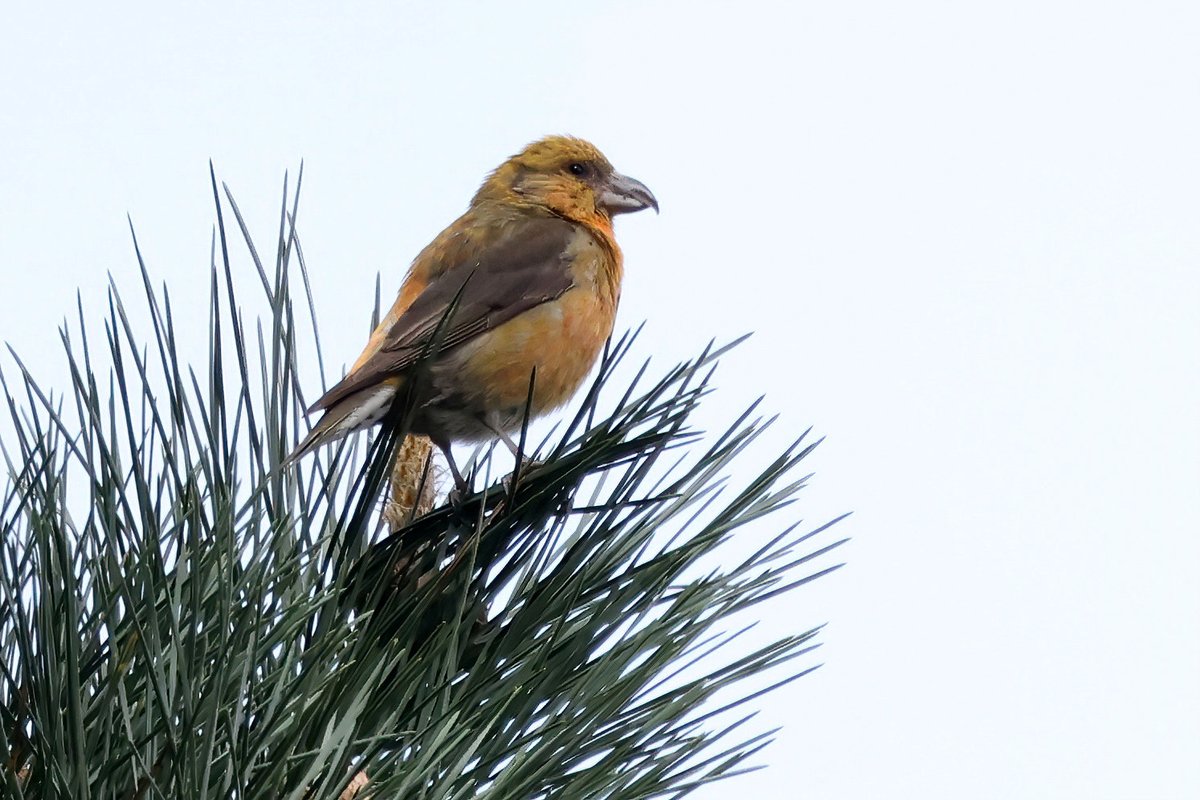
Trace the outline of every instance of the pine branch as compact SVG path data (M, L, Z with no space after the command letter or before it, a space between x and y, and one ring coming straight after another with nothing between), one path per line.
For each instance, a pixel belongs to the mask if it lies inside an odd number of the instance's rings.
M771 424L751 408L715 438L692 429L690 417L711 390L712 369L728 347L713 347L656 377L644 364L627 387L613 384L638 344L635 334L614 341L578 412L555 439L530 453L543 460L452 505L432 506L425 450L401 447L404 476L392 468L404 422L341 444L287 469L280 467L304 420L302 387L324 386L314 304L296 231L297 196L285 187L274 264L264 264L232 195L213 179L217 218L211 274L207 366L191 368L166 288L157 289L137 244L142 300L129 305L114 283L101 338L89 329L82 301L75 326L61 333L71 381L65 394L45 391L18 357L15 375L1 375L11 426L2 451L9 476L0 496L0 749L0 787L10 797L254 798L419 797L434 798L675 798L710 780L739 774L772 736L754 728L751 710L763 692L809 672L817 627L753 649L741 645L749 609L831 571L827 525L807 532L795 522L790 504L805 482L797 471L816 445L803 437L741 485L727 478ZM262 294L245 299L225 226L231 211ZM379 506L390 479L393 500L410 493L408 511ZM294 270L300 270L303 302L293 302Z

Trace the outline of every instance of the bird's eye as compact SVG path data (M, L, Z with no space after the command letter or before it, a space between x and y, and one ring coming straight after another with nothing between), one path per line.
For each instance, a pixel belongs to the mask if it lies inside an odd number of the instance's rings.
M588 172L587 166L584 164L579 162L575 162L570 164L568 168L571 173L572 174L579 177L585 176Z

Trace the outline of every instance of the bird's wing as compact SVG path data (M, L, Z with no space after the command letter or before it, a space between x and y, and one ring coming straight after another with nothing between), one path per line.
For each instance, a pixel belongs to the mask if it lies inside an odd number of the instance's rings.
M500 325L527 310L560 296L572 287L570 245L578 232L574 225L554 216L509 223L496 241L442 268L394 323L374 354L321 397L309 411L327 409L350 395L405 370L422 357L436 338L439 352L449 350Z

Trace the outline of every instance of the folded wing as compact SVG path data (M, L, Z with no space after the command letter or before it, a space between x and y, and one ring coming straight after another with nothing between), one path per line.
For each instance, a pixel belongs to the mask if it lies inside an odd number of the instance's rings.
M557 217L539 217L507 223L495 241L456 264L445 265L393 325L375 352L318 400L310 411L328 409L354 394L407 370L427 352L431 358L497 327L533 307L558 298L572 287L570 245L578 233L576 226Z

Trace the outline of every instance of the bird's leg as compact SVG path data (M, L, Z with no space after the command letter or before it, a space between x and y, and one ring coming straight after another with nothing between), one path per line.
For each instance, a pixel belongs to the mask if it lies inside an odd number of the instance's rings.
M504 479L504 485L510 490L513 478L519 470L522 474L528 468L539 466L541 462L522 455L520 446L510 437L494 419L489 419L487 415L483 415L478 418L482 424L499 438L505 444L512 454L517 464L512 475Z
M455 462L451 451L451 447L448 441L433 439L434 444L440 449L445 457L456 486L453 494L452 492L451 502L454 502L453 496L456 492L460 499L466 496L470 491L470 485L465 479L459 470Z
M501 430L495 428L491 428L498 436L503 443L507 446L514 458L517 458L520 454L520 449L518 445L508 434Z
M499 438L507 447L515 459L521 456L521 450L518 444L498 425L494 419L490 419L488 415L481 415L479 418L480 423ZM531 459L525 458L524 462L531 463Z

